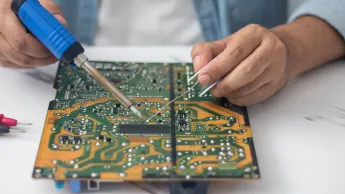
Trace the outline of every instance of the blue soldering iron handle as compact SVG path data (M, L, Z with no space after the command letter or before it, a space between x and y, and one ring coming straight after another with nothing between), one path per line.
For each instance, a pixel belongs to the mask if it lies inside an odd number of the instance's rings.
M74 64L74 58L80 54L84 52L84 49L74 36L69 32L67 28L63 25L49 12L40 4L38 0L12 0L11 8L12 10L31 34L33 34L56 58L72 65Z

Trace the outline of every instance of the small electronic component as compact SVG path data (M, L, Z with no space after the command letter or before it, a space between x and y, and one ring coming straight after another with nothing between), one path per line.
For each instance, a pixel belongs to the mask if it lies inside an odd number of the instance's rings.
M181 126L185 126L186 125L186 121L184 120L178 120L179 125Z
M66 144L70 143L71 144L78 144L82 143L82 140L80 136L76 136L62 135L61 137L60 135L60 139L59 137L61 143L64 144L64 143Z
M122 62L105 62L97 61L92 63L98 70L110 80L121 80L117 86L130 98L146 120L141 120L101 87L85 71L75 70L61 63L58 69L55 84L56 96L49 106L33 174L33 178L44 178L62 181L66 180L119 181L144 181L203 180L208 181L217 180L226 180L235 178L244 179L258 179L260 175L250 125L246 108L233 105L223 98L215 98L208 92L200 96L200 89L187 81L194 75L193 64L132 63Z

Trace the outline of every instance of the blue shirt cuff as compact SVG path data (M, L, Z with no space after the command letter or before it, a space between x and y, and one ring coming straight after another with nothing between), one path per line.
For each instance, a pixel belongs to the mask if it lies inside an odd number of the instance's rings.
M302 4L293 12L289 18L289 22L293 21L298 18L302 16L308 16L306 15L318 17L323 20L333 27L333 28L339 32L339 33L343 38L345 41L345 10L344 12L345 4L345 0L308 0Z

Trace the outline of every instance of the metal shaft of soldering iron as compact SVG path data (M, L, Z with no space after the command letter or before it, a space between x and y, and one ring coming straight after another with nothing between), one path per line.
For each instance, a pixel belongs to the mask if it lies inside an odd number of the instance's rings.
M83 54L81 54L76 57L74 61L77 66L84 69L88 73L111 94L118 98L118 99L125 107L130 109L133 113L141 118L142 118L142 116L139 110L134 106L133 107L133 102L126 97L118 88L107 79L93 66L89 63L88 58Z

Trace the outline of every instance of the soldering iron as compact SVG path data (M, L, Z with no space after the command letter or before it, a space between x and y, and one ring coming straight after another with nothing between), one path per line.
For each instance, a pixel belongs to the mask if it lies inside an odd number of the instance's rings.
M84 49L74 36L69 32L67 28L63 25L49 12L40 4L38 0L13 0L11 6L12 10L29 32L35 36L57 59L69 64L73 67L78 66L76 67L82 68L89 74L102 86L111 94L115 96L124 106L132 111L136 115L142 118L140 111L135 107L133 102L126 97L119 89L101 74L88 60L88 59L84 53Z

